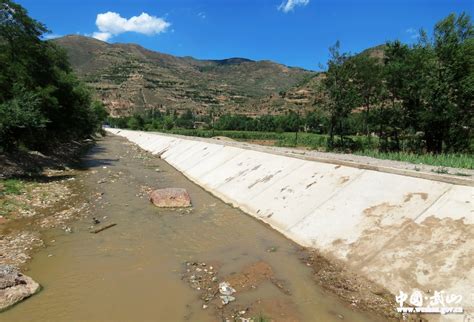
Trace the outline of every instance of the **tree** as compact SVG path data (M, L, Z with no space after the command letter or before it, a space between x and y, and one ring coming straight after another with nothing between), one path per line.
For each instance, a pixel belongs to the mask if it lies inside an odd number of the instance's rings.
M368 137L370 137L370 114L372 105L378 103L382 94L383 88L382 75L383 67L382 62L378 59L365 54L361 54L353 57L352 62L354 65L354 71L353 80L364 105L365 111L365 132Z
M41 114L38 109L39 102L37 96L33 93L21 91L16 97L1 104L0 105L0 145L7 149L13 148L16 144L16 138L18 138L23 131L44 127L47 121Z
M29 17L26 10L18 4L8 0L1 0L0 5L0 114L2 118L0 122L0 147L13 148L21 143L29 148L44 149L54 146L55 142L85 137L96 131L104 119L104 109L93 106L90 92L73 74L68 62L66 53L51 42L43 41L39 38L48 30L43 24Z
M330 59L328 62L328 69L326 77L323 81L325 92L325 108L329 115L329 148L335 147L334 137L336 133L340 135L340 144L344 146L344 123L353 109L358 106L360 99L353 78L355 71L354 63L349 58L351 57L346 53L340 53L340 45L338 41L334 46L330 47Z
M166 130L171 130L175 126L174 119L173 117L168 115L169 116L165 116L163 120L163 129Z
M473 28L469 16L462 14L458 17L453 14L436 24L434 31L434 41L430 40L425 32L421 31L420 41L412 47L396 42L387 44L384 72L385 76L385 82L393 108L401 105L403 121L401 125L405 134L419 142L416 146L418 152L423 148L430 153L440 153L444 151L468 151L472 140L472 123L473 115L472 102L474 90L473 73L474 62L472 56L474 52L473 37ZM381 129L378 136L383 135ZM383 123L379 123L379 129Z
M416 69L419 61L413 60L412 53L412 49L407 45L403 44L399 41L395 41L386 43L385 49L383 73L383 82L385 90L378 108L375 114L375 119L376 129L379 139L379 149L384 151L389 150L396 151L400 150L400 142L399 138L402 131L406 135L410 134L415 141L419 141L419 136L415 134L419 130L415 130L418 117L416 113L419 107L420 100L416 98L416 81L421 78ZM420 142L410 145L414 146L416 151L420 151ZM412 105L418 106L411 109Z
M447 150L456 151L469 149L469 145L472 138L473 112L474 84L474 30L470 16L462 12L459 16L451 14L435 25L433 46L437 61L437 79L436 86L433 90L433 94L431 102L436 112L442 120L437 122L443 124L443 131L438 139L445 141ZM441 152L441 147L436 145L435 152Z
M187 109L185 112L176 119L176 126L179 127L183 128L190 129L194 128L194 115L190 109Z
M312 111L311 111L306 114L304 120L305 130L311 132L318 132L318 134L321 130L322 117L316 110Z
M16 63L20 57L24 59L26 55L25 54L36 47L40 42L39 37L43 34L48 31L45 25L29 17L26 10L21 6L9 0L2 0L0 3L0 37L5 43L2 47L4 54L8 55L12 63Z

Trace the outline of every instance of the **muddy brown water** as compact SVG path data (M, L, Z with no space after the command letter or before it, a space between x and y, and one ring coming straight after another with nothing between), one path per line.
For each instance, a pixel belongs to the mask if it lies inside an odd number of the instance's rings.
M91 219L81 220L72 225L74 233L68 234L61 230L48 231L45 236L47 247L36 253L26 272L44 287L41 292L0 315L0 321L102 321L106 320L153 321L217 321L217 317L211 309L204 310L198 293L181 279L184 261L210 261L222 264L218 276L226 276L258 261L264 261L272 267L276 278L284 281L292 295L287 295L269 282L243 294L236 293L236 302L245 305L259 300L291 302L300 321L341 321L341 315L344 321L377 321L375 317L349 309L347 304L319 288L311 277L311 270L298 259L298 246L259 221L224 203L187 179L179 172L158 158L137 156L132 146L122 138L109 136L94 147L84 160L85 169L78 174L76 180L84 184L86 190L103 193L101 200L96 201L95 216L105 223L118 223L114 227L97 234L90 234ZM172 209L164 210L153 207L141 191L145 185L154 188L181 187L188 189L194 206L190 213ZM263 316L279 320L278 316L262 312ZM277 250L269 253L269 247Z

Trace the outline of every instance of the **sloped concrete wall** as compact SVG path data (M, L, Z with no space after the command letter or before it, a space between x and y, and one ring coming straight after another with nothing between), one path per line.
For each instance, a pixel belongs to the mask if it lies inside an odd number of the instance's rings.
M415 289L444 291L463 295L464 300L462 304L467 311L472 310L474 295L474 234L473 187L339 165L304 160L229 146L214 140L197 140L146 132L108 129L109 132L123 136L147 150L160 156L190 179L226 202L267 223L280 232L301 245L315 248L328 255L344 261L354 270L364 274L396 294L401 290L409 292Z

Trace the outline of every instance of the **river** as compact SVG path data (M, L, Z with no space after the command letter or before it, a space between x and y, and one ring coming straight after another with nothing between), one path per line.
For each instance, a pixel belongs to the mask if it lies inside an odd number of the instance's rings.
M116 222L116 226L97 234L90 234L91 217L72 224L73 233L56 230L48 231L45 236L47 247L36 253L26 272L44 287L41 292L0 315L0 321L102 321L106 320L153 321L220 321L220 309L211 305L204 310L199 291L190 287L182 277L187 261L214 263L221 282L255 263L263 263L270 266L275 278L283 282L290 295L266 280L249 290L235 293L236 300L227 306L249 307L249 314L259 311L259 316L278 321L377 321L373 316L351 310L348 305L319 287L312 279L312 271L300 260L301 248L264 224L221 201L190 181L161 159L142 152L122 138L109 136L102 140L85 156L82 169L77 172L76 179L88 193L97 195L94 214L104 224ZM160 188L179 187L188 189L194 207L190 210L158 209L147 200L146 192L148 188Z

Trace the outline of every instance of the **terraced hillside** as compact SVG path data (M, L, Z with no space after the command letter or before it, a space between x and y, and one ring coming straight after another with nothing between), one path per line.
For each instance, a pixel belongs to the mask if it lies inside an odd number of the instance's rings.
M269 61L254 61L242 58L233 58L222 60L200 60L189 57L178 57L148 50L135 44L110 44L91 38L75 35L55 39L54 42L66 49L73 67L86 82L95 89L97 95L106 105L113 116L126 115L150 109L164 110L169 109L180 111L190 108L197 114L207 113L212 106L219 107L223 111L227 112L259 115L277 111L269 104L262 104L262 101L268 100L302 84L307 84L317 73L298 68L292 68Z
M272 94L260 100L254 105L256 111L264 110L268 113L275 114L279 114L289 110L310 110L315 108L317 99L320 98L322 87L321 80L323 80L325 76L325 72L320 72L293 87L287 90ZM382 64L384 56L386 45L383 44L366 49L357 55L367 55L371 57L379 59Z

